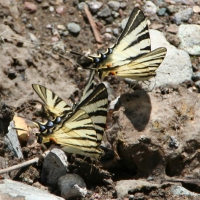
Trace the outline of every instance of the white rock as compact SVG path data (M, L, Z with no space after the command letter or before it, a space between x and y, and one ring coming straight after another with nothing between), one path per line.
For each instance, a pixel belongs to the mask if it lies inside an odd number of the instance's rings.
M79 175L75 174L68 174L59 178L58 183L61 192L61 196L66 199L78 197L85 197L87 193L86 185L84 181Z
M164 86L170 84L179 84L183 82L191 79L193 71L192 70L192 66L190 58L187 52L182 50L180 50L175 47L168 42L162 33L156 30L150 30L151 46L152 50L153 50L160 47L166 47L167 49L167 53L164 60L163 61L157 70L157 74L155 78L151 79L152 82L147 86L150 90L154 87Z
M189 25L180 25L179 27L178 36L180 40L181 44L180 42L179 48L180 48L188 52L189 54L194 55L200 55L200 25L191 24Z
M63 198L53 195L44 190L39 189L35 187L31 186L15 181L14 181L7 179L3 179L5 180L1 180L0 189L0 199L19 199L34 200L32 199L39 200L64 200Z
M145 5L144 6L144 12L149 14L150 15L155 15L157 11L157 8L155 4L151 1L146 1Z
M59 178L67 173L67 166L68 166L67 162L67 158L65 154L62 150L55 148L53 149L52 149L50 153L46 156L44 160L43 165L41 176L41 181L47 185L56 186Z

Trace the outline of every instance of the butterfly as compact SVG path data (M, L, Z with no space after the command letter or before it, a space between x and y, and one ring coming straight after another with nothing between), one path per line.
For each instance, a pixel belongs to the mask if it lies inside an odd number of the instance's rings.
M163 47L151 51L151 44L148 26L146 19L142 11L138 8L134 8L123 31L119 37L114 45L109 48L103 53L96 56L87 56L95 65L91 68L97 70L101 79L111 74L117 76L125 78L130 78L139 81L145 81L151 78L156 76L156 71L159 66L162 62L166 54L167 49Z
M99 84L94 90L94 76L95 72L91 71L90 77L88 81L84 90L83 95L78 103L74 106L70 108L63 100L50 90L40 85L34 84L33 88L36 92L41 98L45 104L46 109L53 113L55 117L53 120L49 120L45 123L36 122L40 129L40 132L43 139L43 143L47 142L52 141L57 144L60 144L63 150L69 153L74 153L83 155L91 157L98 157L102 154L102 150L99 148L103 135L106 124L107 112L108 98L108 94L107 89L103 83Z

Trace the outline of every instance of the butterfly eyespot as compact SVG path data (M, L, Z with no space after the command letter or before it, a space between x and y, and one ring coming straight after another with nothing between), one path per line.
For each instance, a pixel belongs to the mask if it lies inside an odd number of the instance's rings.
M117 72L111 71L110 70L110 74L115 75L117 74Z
M57 142L54 138L50 138L49 140L54 143L57 144Z
M54 126L54 123L52 121L48 121L45 126L50 127L50 128Z
M112 63L107 63L106 66L108 67L112 67Z

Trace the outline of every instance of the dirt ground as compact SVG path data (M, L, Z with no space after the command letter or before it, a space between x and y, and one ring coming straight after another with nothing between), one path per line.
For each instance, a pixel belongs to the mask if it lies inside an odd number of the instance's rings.
M0 35L1 39L0 54L0 80L1 110L6 110L7 117L4 112L0 113L2 121L0 125L1 129L7 126L13 115L13 111L19 115L28 119L35 120L45 120L45 116L38 101L39 99L30 85L34 83L44 85L71 104L79 99L89 74L89 70L79 69L80 63L80 58L74 55L67 53L69 50L83 54L84 53L94 54L99 50L104 50L116 41L117 37L113 35L108 42L105 37L102 44L98 44L95 40L91 27L84 13L78 10L77 6L79 2L75 0L69 0L62 3L59 0L46 2L41 1L28 1L33 3L37 6L36 13L25 9L25 2L17 0L14 2L0 0ZM99 198L94 194L101 193L100 199L112 199L116 198L115 184L119 180L148 177L148 173L144 175L138 174L136 169L132 171L127 167L129 163L116 162L112 161L113 164L103 163L104 168L99 167L99 163L92 171L90 163L94 163L77 160L72 157L71 160L72 163L71 168L72 171L78 167L82 166L82 171L79 172L86 182L87 186L90 191L85 199L92 199ZM122 20L127 17L137 3L142 8L145 2L139 0L135 1L124 1L128 4L125 9L121 9L119 17L113 19L113 22L109 24L100 18L96 18L100 34L103 35L107 28L119 28ZM105 79L109 84L109 101L113 100L121 94L134 92L123 79L115 77L106 77ZM40 164L9 174L12 179L28 183L24 180L33 180L33 185L40 180L41 164ZM164 15L166 16L149 17L151 23L150 27L155 27L155 24L162 24L159 30L165 34L168 39L170 34L166 32L169 25L172 24L171 15ZM80 34L76 35L69 33L65 36L59 33L57 26L62 25L66 26L68 22L75 22L79 24L81 28ZM26 159L32 158L40 154L44 150L39 146L27 147L23 143L23 153ZM1 155L7 156L9 166L16 164L20 161L12 157L9 153L2 150ZM200 56L192 57L193 65L197 71L200 69ZM200 21L200 14L194 13L188 23L195 24ZM170 166L173 161L167 162L168 170L167 174L173 176L178 176L179 173L175 173ZM147 192L144 199L160 199L157 189L158 197L154 197L153 191ZM169 199L168 186L164 186L160 189L165 193L165 199ZM109 113L108 120L108 129L113 122L113 113ZM50 7L58 8L61 7L65 10L60 13L56 10L51 12ZM161 156L158 151L146 156L152 157ZM200 193L198 184L190 190ZM162 1L163 7L170 5L169 1ZM168 92L168 87L165 92L164 90L159 90L161 96ZM192 85L192 83L181 85L186 89ZM124 144L117 144L120 152ZM192 185L185 184L186 188L190 189ZM176 5L186 8L190 5ZM104 5L109 1L102 1ZM138 147L133 150L139 152ZM151 170L154 170L154 166L151 166ZM159 1L155 0L154 3L159 3ZM89 177L84 175L90 173ZM122 152L121 156L126 157ZM166 171L162 167L161 171ZM94 175L97 179L93 180ZM137 90L137 86L133 89ZM176 92L176 88L172 90ZM9 107L5 107L4 103ZM158 166L164 167L159 164ZM55 28L49 28L50 26ZM57 193L57 191L52 192Z

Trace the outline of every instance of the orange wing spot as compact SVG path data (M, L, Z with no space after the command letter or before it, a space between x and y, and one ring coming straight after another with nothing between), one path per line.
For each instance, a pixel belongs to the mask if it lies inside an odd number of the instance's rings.
M56 144L57 144L57 142L54 138L50 138L50 142L51 141Z
M112 63L106 63L107 68L108 67L112 67Z
M112 71L110 71L110 74L115 75L116 75L116 72Z

